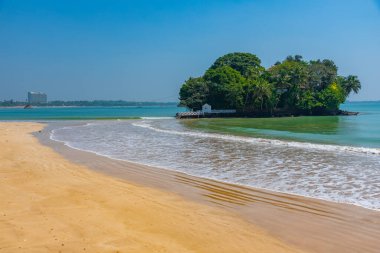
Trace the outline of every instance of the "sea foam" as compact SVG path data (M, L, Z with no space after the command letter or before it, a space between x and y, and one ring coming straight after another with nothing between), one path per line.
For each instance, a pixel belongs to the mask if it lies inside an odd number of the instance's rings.
M202 132L190 131L183 132L172 130L167 130L156 128L146 122L133 123L134 127L135 126L146 128L154 131L171 134L190 136L205 138L216 138L225 140L230 141L245 142L250 143L256 143L272 145L291 147L299 148L320 150L327 151L353 152L369 154L380 155L380 149L374 148L357 147L347 146L333 145L321 144L302 142L288 141L268 139L260 138L246 137L242 137L234 135L223 134L207 133Z

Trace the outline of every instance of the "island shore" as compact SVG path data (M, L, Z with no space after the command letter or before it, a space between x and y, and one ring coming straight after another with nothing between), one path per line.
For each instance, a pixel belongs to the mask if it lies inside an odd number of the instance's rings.
M69 148L48 138L50 129L35 123L0 123L0 141L3 148L0 152L0 170L2 182L0 186L0 252L33 252L49 251L76 252L80 251L99 252L321 252L378 252L380 213L359 207L250 188L194 177L180 173L107 158ZM38 138L33 137L31 133L43 130L35 134Z
M357 116L360 112L355 112L340 110L330 112L316 113L312 114L299 111L277 111L279 112L274 111L272 112L268 111L260 112L262 111L256 112L219 112L224 110L218 110L209 112L205 112L201 111L193 111L177 113L176 116L177 119L186 119L209 118L270 118L293 117L298 117L305 116L303 117L312 116Z
M234 214L223 209L187 200L173 193L121 180L97 173L67 160L48 147L41 145L31 132L41 131L44 125L35 123L0 123L0 171L1 175L0 194L0 252L7 252L214 252L301 252Z

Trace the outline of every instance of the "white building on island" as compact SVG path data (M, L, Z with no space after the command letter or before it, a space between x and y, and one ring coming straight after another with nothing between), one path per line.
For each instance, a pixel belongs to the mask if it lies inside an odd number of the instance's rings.
M206 105L205 103L202 107L202 112L205 113L211 113L212 111L211 105L210 105L206 103Z
M234 109L226 109L212 110L212 109L211 105L210 105L206 103L202 107L202 111L200 111L204 114L210 114L212 113L223 114L236 113L236 110Z
M204 118L211 117L223 117L222 113L223 114L235 114L237 110L233 109L228 109L212 110L212 106L206 103L202 106L202 110L195 111L181 112L176 114L176 118L178 119L193 118L199 118L206 117Z

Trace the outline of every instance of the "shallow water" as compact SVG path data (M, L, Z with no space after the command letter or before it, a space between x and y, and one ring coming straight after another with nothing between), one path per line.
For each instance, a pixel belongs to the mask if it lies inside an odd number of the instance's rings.
M342 109L360 112L359 116L317 116L295 117L251 119L208 119L189 121L183 121L187 126L198 129L220 133L274 139L291 140L316 143L344 145L360 147L365 147L380 148L380 102L357 102L355 103L348 103L342 106Z
M179 171L189 174L234 183L333 201L354 204L368 208L380 210L380 149L371 147L358 147L343 145L328 145L315 142L270 139L247 136L236 136L231 134L210 132L199 129L190 128L181 121L173 119L141 119L143 120L96 122L78 126L69 126L53 130L52 139L64 142L71 147L96 153L107 157L135 162Z

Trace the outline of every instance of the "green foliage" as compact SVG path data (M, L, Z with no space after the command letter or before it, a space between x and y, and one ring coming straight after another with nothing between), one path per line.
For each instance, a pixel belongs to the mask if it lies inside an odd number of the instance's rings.
M319 114L335 112L351 92L357 93L361 87L360 82L356 76L340 77L337 73L338 69L334 62L326 59L307 62L300 55L288 56L283 62L277 62L267 70L262 67L260 59L255 55L247 53L231 53L218 58L201 78L191 78L184 83L180 91L180 104L198 111L204 103L208 103L215 109L234 109L245 112L272 112L278 110L314 114Z
M290 61L301 62L303 58L301 55L296 55L293 57L292 55L288 55L290 56L287 56L286 61Z
M269 110L271 109L274 102L273 97L274 92L273 91L273 86L266 79L262 78L258 78L250 81L245 87L245 92L246 96L244 106L244 111L254 111L259 109L262 110L264 109Z
M337 109L338 109L340 104L345 102L346 96L346 95L342 87L336 83L333 83L329 85L329 86L318 93L318 99L322 105L321 107L326 110L329 111L333 111Z
M347 96L352 92L356 93L357 94L361 88L361 84L357 76L350 75L346 77L338 77L337 82L343 89L345 92L346 96Z
M310 62L308 66L308 80L309 86L310 88L318 91L323 89L325 88L335 81L337 77L337 73L338 69L334 62L326 59L322 61L321 60L311 61Z
M224 65L220 67L212 69L207 70L203 78L209 82L209 92L207 101L216 109L230 109L241 108L243 104L243 87L246 85L247 81L239 72L229 66Z
M256 77L260 75L266 69L260 65L261 61L256 55L248 53L231 53L223 56L217 59L214 64L209 69L216 69L224 66L228 66L239 72L243 76L247 78L250 77Z
M279 104L282 107L290 109L294 109L300 97L300 92L307 87L308 74L306 62L301 61L302 57L298 56L294 57L288 56L286 60L279 64L275 65L268 70L269 75L268 76L269 81L276 87L276 91L280 93Z
M312 114L313 110L314 109L322 107L323 105L315 96L314 92L308 90L302 93L301 92L300 98L297 102L296 107L309 113L310 114Z
M269 75L269 79L276 87L288 89L294 86L301 87L305 87L307 82L307 63L300 61L293 61L285 60L284 62L277 65L275 65L268 70Z
M209 94L209 87L207 83L204 79L200 77L201 78L189 78L182 86L180 90L180 105L183 106L196 110L200 110L202 107L202 105L206 103L208 94Z

